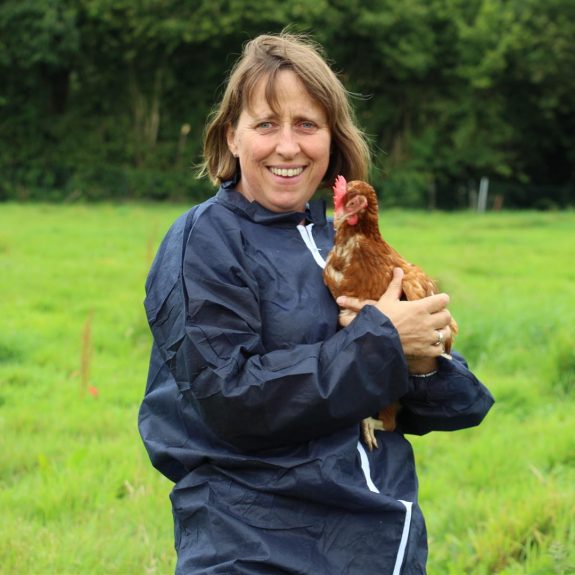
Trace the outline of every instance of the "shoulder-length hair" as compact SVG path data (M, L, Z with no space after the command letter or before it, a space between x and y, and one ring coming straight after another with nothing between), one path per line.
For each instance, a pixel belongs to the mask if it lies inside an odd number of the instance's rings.
M357 126L349 98L349 93L324 59L320 47L304 36L284 32L277 35L260 35L245 45L241 56L232 69L221 101L212 113L204 132L204 159L200 175L209 177L215 185L238 176L238 161L228 149L227 134L229 127L236 127L241 112L249 106L255 88L262 79L267 79L265 92L268 103L274 112L277 107L277 95L274 82L279 71L291 70L298 76L312 98L319 102L326 113L332 138L330 162L320 186L331 186L337 175L341 174L349 180L367 178L370 161L370 151L365 135Z

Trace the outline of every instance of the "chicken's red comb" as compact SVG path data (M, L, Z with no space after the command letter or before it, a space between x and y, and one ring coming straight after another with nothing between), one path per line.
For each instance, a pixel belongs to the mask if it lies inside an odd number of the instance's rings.
M334 206L336 211L340 211L343 207L343 199L347 191L347 183L345 178L340 174L336 179L333 187L334 195Z

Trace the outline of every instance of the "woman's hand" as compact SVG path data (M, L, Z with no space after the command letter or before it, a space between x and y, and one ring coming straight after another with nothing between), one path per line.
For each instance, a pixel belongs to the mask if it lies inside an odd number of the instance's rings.
M379 300L365 300L344 296L337 298L338 305L348 313L340 315L340 324L345 327L365 305L373 305L388 317L398 332L403 349L408 361L413 360L413 373L421 373L423 369L433 366L435 362L422 362L420 358L436 358L444 352L443 345L440 345L439 332L443 333L443 339L448 339L451 334L450 327L451 315L447 308L449 301L449 296L443 293L431 296L415 301L409 301L401 300L403 272L400 268L395 268L392 281L386 291Z

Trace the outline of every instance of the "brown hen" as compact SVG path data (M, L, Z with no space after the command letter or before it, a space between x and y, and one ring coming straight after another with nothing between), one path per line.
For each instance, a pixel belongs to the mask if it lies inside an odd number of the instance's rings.
M377 196L372 186L363 181L350 181L348 184L342 176L337 177L334 187L335 223L336 234L333 248L328 255L323 275L326 284L334 298L344 295L362 299L378 300L388 288L393 276L393 268L400 267L404 273L402 284L403 294L401 299L416 300L438 293L436 284L423 270L407 261L382 238L379 228L378 205ZM374 429L393 431L396 426L396 417L399 406L397 402L384 408L379 412L377 420L369 418L362 422L363 438L370 450L377 446ZM453 339L447 338L445 342L445 353L449 354ZM450 326L452 335L457 334L457 323L452 319ZM341 310L340 317L352 312Z

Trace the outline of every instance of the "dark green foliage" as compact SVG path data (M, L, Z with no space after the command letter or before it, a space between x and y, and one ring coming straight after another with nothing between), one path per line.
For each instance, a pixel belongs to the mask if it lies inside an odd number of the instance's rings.
M201 142L205 120L221 92L224 79L245 41L261 32L278 32L285 27L310 34L320 42L350 91L360 95L355 102L359 122L371 138L376 162L372 178L386 206L459 208L468 206L482 177L490 177L492 200L497 194L504 207L560 208L575 204L575 76L568 71L575 69L575 3L570 0L374 0L287 0L281 3L263 0L3 0L0 13L0 199L93 200L104 198L199 199L213 192L210 183L196 181L193 168L201 161Z

